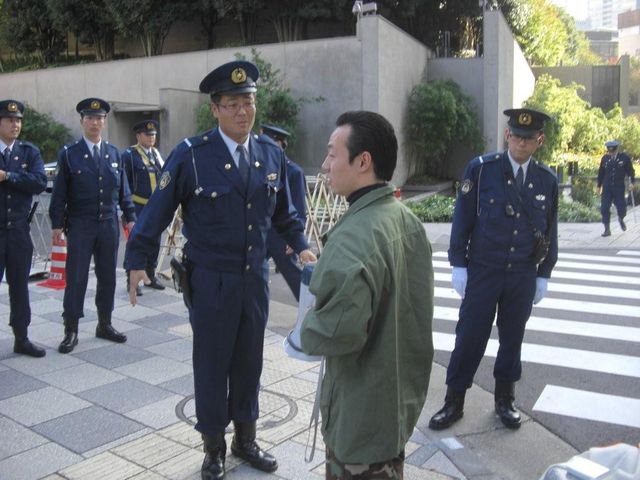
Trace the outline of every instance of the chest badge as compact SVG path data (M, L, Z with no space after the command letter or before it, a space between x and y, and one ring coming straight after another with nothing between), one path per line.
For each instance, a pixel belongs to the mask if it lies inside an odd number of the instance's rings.
M28 166L26 165L28 164L24 163L22 165L21 163L21 168L24 169Z
M171 180L171 176L169 172L170 171L165 171L162 175L159 184L159 189L161 190L165 188L170 182Z
M117 168L118 167L118 163L116 162L112 162L111 165L113 168Z
M542 194L537 194L539 195L536 195L535 199L538 201L544 201L546 198L546 196Z
M278 174L276 173L271 173L267 175L267 180L269 181L273 181L277 180L278 176Z
M462 184L460 188L462 193L466 195L467 194L472 190L473 186L473 182L469 179L465 179Z

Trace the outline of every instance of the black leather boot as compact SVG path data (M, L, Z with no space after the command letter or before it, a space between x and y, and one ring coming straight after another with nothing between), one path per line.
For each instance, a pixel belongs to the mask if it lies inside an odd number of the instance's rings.
M248 423L234 422L235 433L232 441L231 450L234 455L248 462L252 467L265 472L274 472L278 467L276 459L271 455L260 448L255 440L256 438L256 426L255 422Z
M146 269L146 271L147 275L150 280L150 283L144 285L147 287L158 290L164 290L165 286L164 285L160 283L155 274L155 268L149 268L151 269Z
M429 428L435 430L439 430L446 429L458 420L464 415L463 409L464 405L466 390L462 392L457 392L448 387L444 406L430 419Z
M127 271L126 274L126 284L127 294L128 294L130 290L130 286L129 271ZM143 294L141 287L138 284L136 287L136 296L142 296Z
M622 231L626 231L627 230L626 223L625 223L623 218L619 217L619 223L622 230Z
M59 352L64 354L69 353L73 350L78 343L78 319L75 319L68 317L63 316L65 329L65 335L58 348Z
M495 399L495 410L501 421L507 428L514 429L520 428L521 422L521 418L520 414L514 405L515 395L515 383L496 380L495 391L494 395Z
M98 324L96 328L96 337L108 340L113 342L120 343L124 343L127 339L126 335L122 334L112 327L111 322L111 314L102 313L98 312Z
M224 432L213 435L202 435L203 441L204 441L203 448L205 452L205 457L201 469L201 480L219 480L224 478L225 472L225 466L226 444L224 436Z
M31 342L28 338L27 334L26 329L24 331L20 329L14 328L13 329L15 339L14 344L14 353L22 354L38 358L46 356L45 350L37 346Z
M611 232L610 229L609 224L605 224L605 229L602 235L600 236L606 237L611 236Z

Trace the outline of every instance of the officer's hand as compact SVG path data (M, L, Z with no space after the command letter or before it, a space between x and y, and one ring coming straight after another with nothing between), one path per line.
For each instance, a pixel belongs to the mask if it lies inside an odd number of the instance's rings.
M598 187L597 188L597 194L600 195L602 194L602 186Z
M538 304L545 296L547 292L548 278L538 277L536 279L536 290L534 295L533 304Z
M633 183L629 183L629 184L628 188L630 192L633 192L634 188L634 184Z
M463 267L453 267L452 274L452 285L454 289L459 295L464 300L465 294L468 275L467 272L467 268Z
M293 249L288 245L286 245L285 250L285 254L288 256L290 256L295 253Z
M6 180L7 176L7 172L3 170L0 170L0 182L2 182Z
M53 229L52 232L52 244L55 245L59 245L62 241L64 237L63 229Z
M313 263L317 261L317 257L316 256L311 250L307 249L300 252L299 257L300 261L303 265L307 263Z
M141 281L146 283L150 283L150 280L145 271L146 270L131 270L129 273L129 294L130 302L134 307L137 302L136 288Z

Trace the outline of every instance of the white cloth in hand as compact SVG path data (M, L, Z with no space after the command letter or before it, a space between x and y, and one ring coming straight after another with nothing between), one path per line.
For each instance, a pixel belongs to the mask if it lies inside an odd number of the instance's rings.
M548 278L538 277L536 279L536 290L534 295L533 304L538 304L545 296L547 292Z
M459 295L463 299L465 295L467 280L468 276L466 267L453 267L452 274L452 285L454 289Z

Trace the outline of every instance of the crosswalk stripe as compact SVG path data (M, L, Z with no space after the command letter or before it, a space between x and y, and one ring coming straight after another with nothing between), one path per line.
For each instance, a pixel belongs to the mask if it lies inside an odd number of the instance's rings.
M640 300L640 289L633 290L621 288L615 288L596 286L592 286L573 284L557 283L551 280L548 285L548 291L555 292L594 296L614 297ZM451 273L434 272L434 278L436 281L451 282Z
M623 255L636 256L640 256L640 250L621 250L617 252L617 255Z
M618 257L610 255L595 255L572 253L560 253L558 258L562 260L566 259L583 260L587 262L599 261L600 262L621 263L640 264L640 258L628 258Z
M522 343L521 360L525 362L547 365L571 368L582 370L640 378L640 358L623 355L535 344ZM451 352L455 344L455 335L438 332L433 332L434 349ZM498 348L498 341L490 338L484 356L496 357Z
M566 271L554 269L552 273L551 282L556 278L575 280L587 280L595 282L601 282L605 284L618 283L629 285L640 285L640 276L632 277L634 276L623 276L591 273L585 279L585 274L581 272Z
M558 268L570 268L580 270L589 270L604 271L618 273L640 274L640 267L620 265L594 264L577 262L563 261L559 260L556 264L554 271ZM451 268L448 261L433 260L432 262L434 267L441 268Z
M547 318L536 316L531 316L526 325L526 330L575 336L583 336L587 337L640 343L640 328L614 325ZM452 307L434 306L434 319L457 322L459 317L459 309Z
M640 318L640 306L593 302L588 301L564 299L546 297L536 307L561 310L565 310L573 312L580 312L629 317L636 318ZM434 287L434 294L436 298L459 299L458 295L452 288Z
M542 393L534 405L533 410L595 421L640 428L640 399L605 394L552 385L546 385Z

